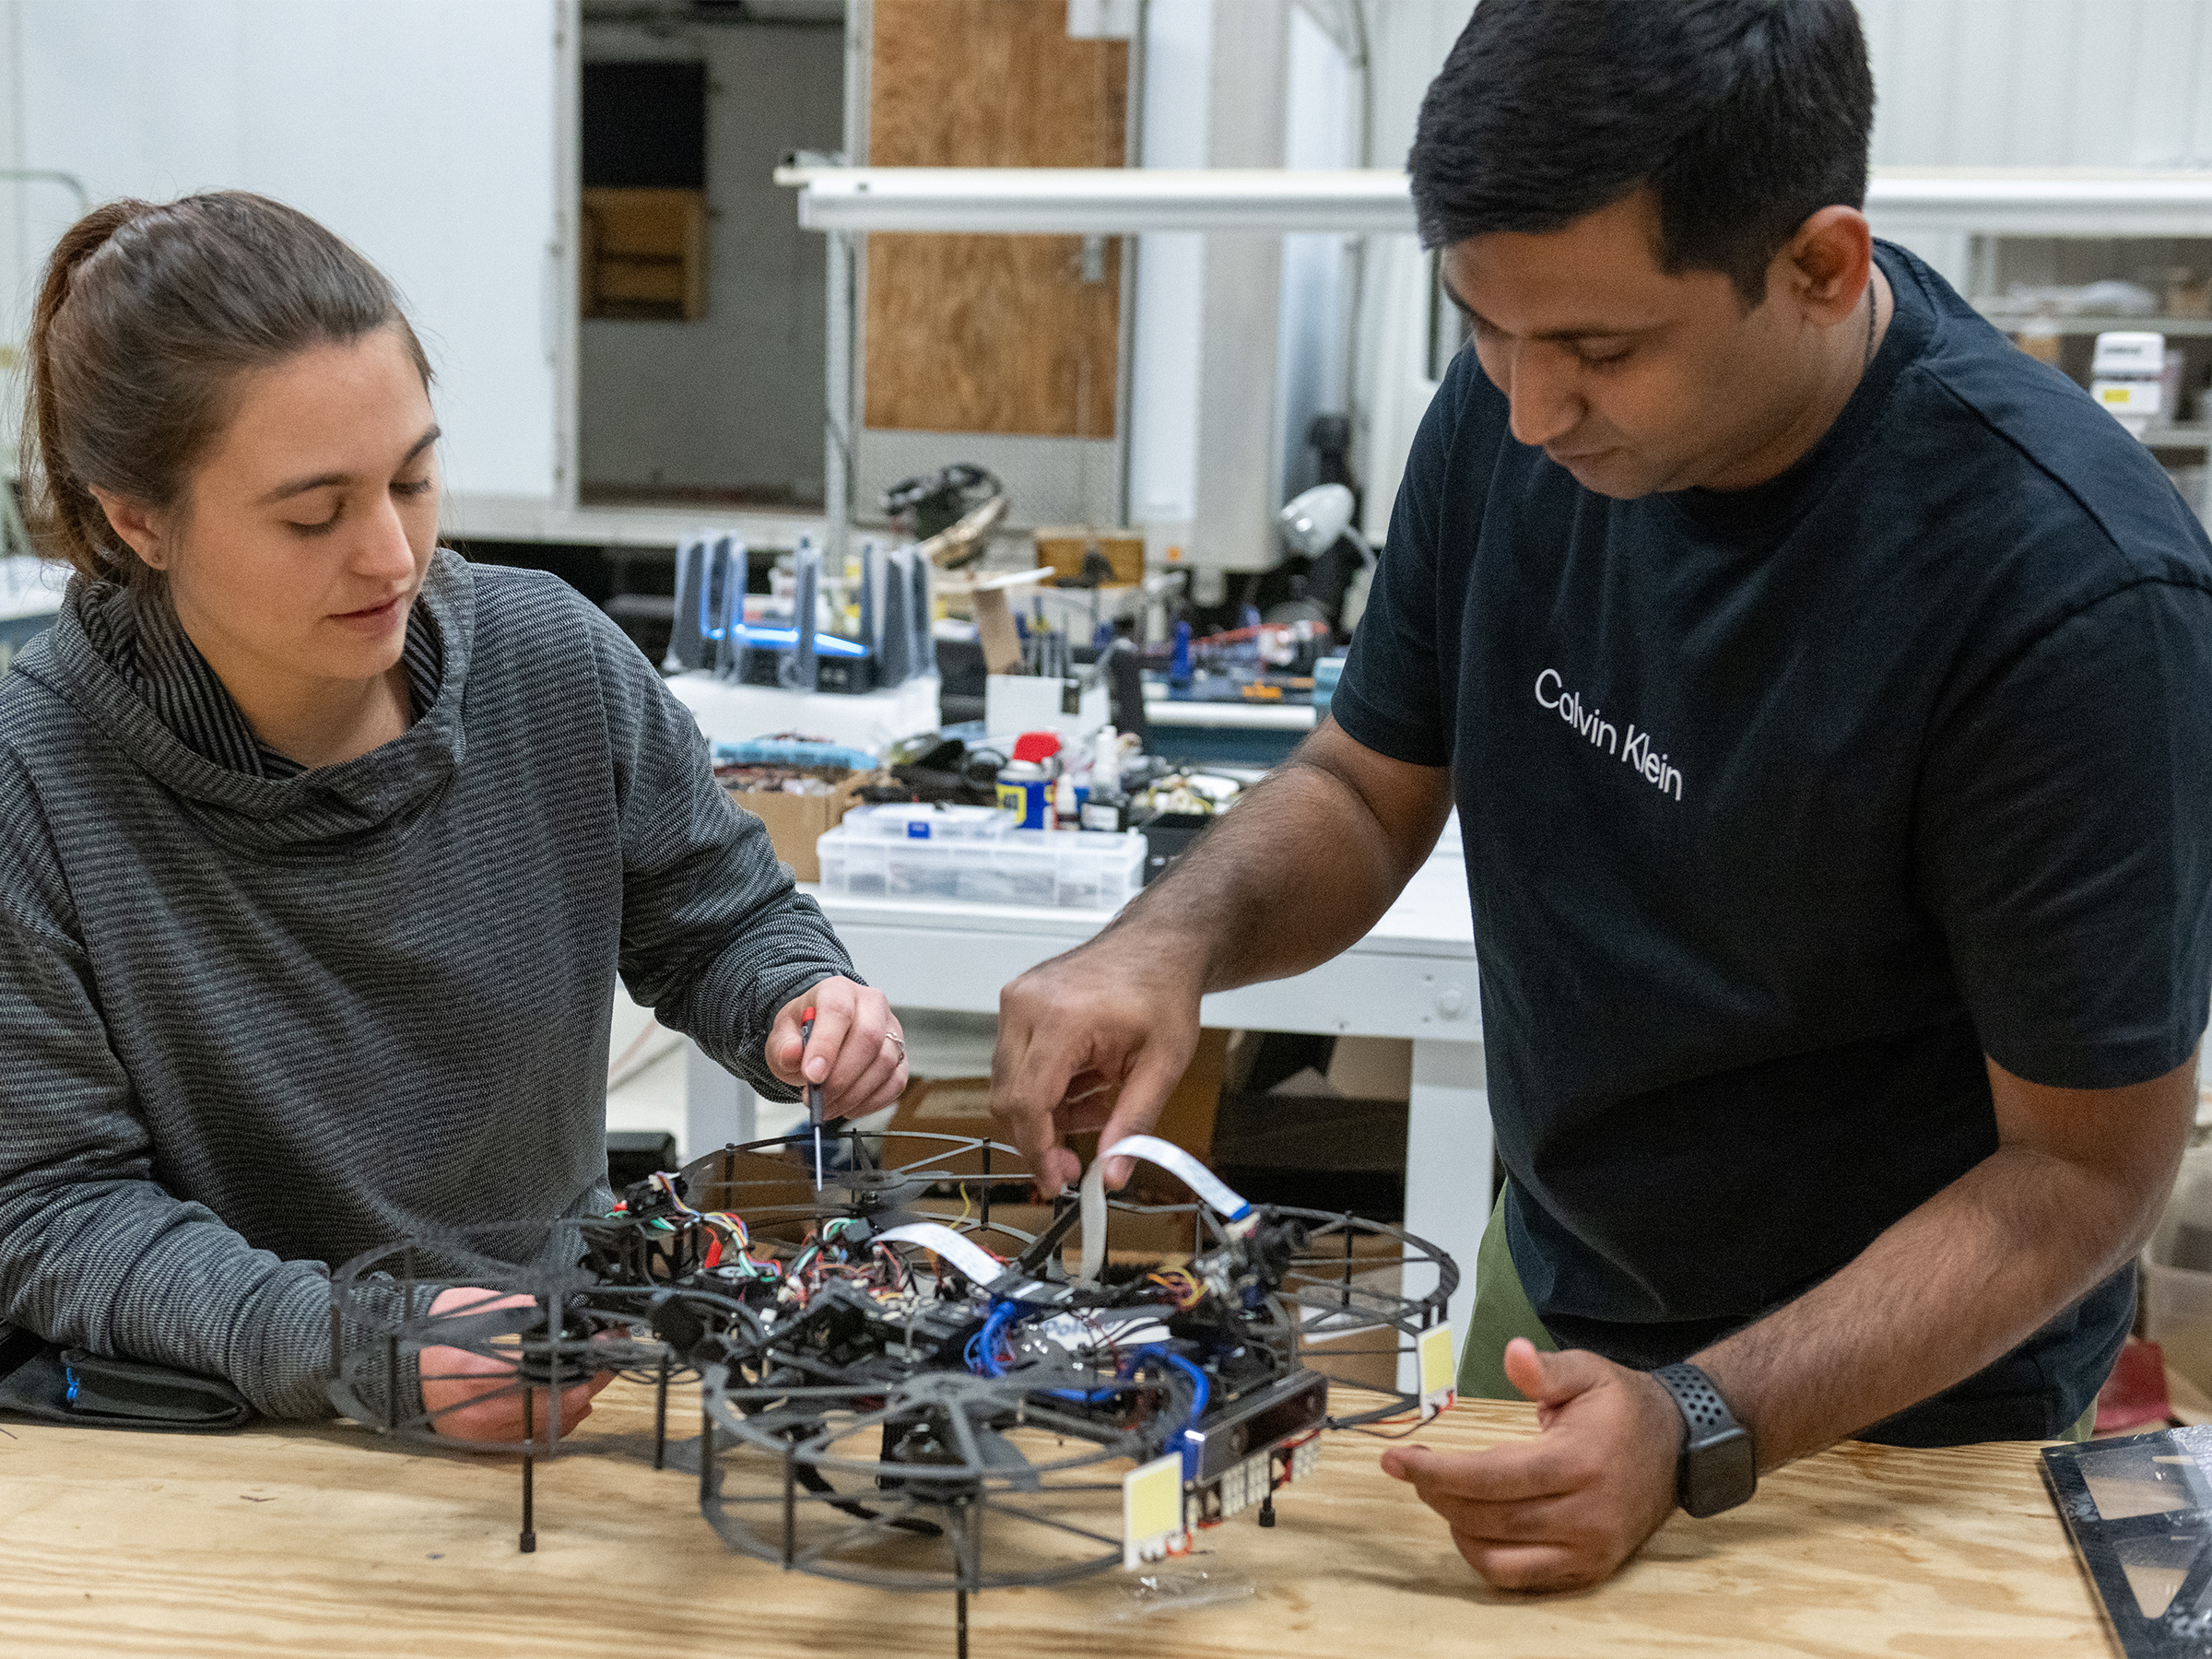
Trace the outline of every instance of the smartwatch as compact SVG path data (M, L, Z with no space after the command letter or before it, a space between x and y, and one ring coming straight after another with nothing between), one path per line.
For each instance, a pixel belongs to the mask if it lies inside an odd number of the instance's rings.
M1677 1493L1679 1506L1692 1517L1708 1518L1747 1501L1755 1492L1757 1477L1756 1453L1752 1435L1734 1416L1709 1376L1696 1365L1679 1363L1660 1368L1650 1374L1668 1392L1684 1418L1684 1436L1677 1463Z

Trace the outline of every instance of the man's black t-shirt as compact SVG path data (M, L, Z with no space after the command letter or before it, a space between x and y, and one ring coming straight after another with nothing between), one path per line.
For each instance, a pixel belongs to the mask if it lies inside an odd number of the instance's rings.
M1508 1243L1534 1310L1560 1340L1643 1368L1677 1359L1808 1288L1996 1147L1984 1053L2032 1083L2111 1088L2162 1076L2190 1057L2212 996L2212 544L2148 453L2071 382L2018 351L1909 253L1877 245L1897 307L1880 350L1831 431L1787 474L1747 491L1606 499L1508 433L1508 405L1467 351L1454 362L1415 441L1371 596L1331 712L1351 737L1389 758L1451 770L1465 841ZM1906 1444L2059 1432L2088 1406L2132 1318L2132 1268L2111 1280L1994 1367L1876 1431Z

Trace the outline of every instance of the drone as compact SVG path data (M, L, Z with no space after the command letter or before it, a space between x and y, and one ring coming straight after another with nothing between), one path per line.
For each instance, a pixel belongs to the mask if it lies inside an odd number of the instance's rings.
M331 1399L341 1413L402 1442L522 1454L522 1550L535 1548L534 1464L562 1450L559 1391L609 1371L655 1388L652 1466L696 1472L700 1514L731 1549L782 1568L896 1591L952 1592L961 1659L968 1653L968 1596L985 1590L1052 1584L1187 1551L1194 1533L1256 1507L1260 1525L1275 1524L1275 1495L1313 1471L1324 1430L1409 1432L1451 1402L1451 1348L1444 1311L1460 1276L1447 1253L1395 1226L1347 1214L1247 1203L1187 1151L1147 1135L1117 1141L1033 1232L1004 1219L1033 1182L1018 1150L985 1138L851 1128L816 1147L808 1133L727 1147L629 1186L611 1212L540 1226L417 1236L364 1253L333 1273ZM523 1441L476 1441L440 1429L440 1412L405 1405L406 1367L430 1347L453 1347L500 1362L474 1400L522 1395ZM1315 1354L1396 1356L1398 1388L1352 1412L1331 1415L1327 1377L1305 1362ZM1111 1156L1145 1160L1188 1187L1193 1202L1147 1206L1107 1195L1102 1172ZM1113 1219L1143 1215L1153 1231L1189 1224L1188 1250L1110 1251ZM701 1406L697 1439L669 1443L669 1388L697 1381ZM432 1314L432 1300L455 1285L484 1295Z

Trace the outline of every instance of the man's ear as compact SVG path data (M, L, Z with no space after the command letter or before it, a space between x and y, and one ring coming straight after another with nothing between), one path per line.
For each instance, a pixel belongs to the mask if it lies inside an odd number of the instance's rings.
M99 503L115 534L148 566L159 571L167 569L164 537L155 513L141 503L88 485L88 491Z
M1796 304L1808 322L1822 327L1837 325L1851 317L1859 306L1871 274L1872 230L1864 214L1849 206L1830 206L1809 216L1777 256L1770 276Z

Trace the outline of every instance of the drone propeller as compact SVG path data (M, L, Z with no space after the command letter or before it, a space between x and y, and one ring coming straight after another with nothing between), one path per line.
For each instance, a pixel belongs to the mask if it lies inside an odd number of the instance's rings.
M422 1316L418 1324L427 1342L463 1347L477 1347L500 1338L520 1336L543 1324L543 1312L534 1299L494 1306L477 1305L460 1312Z

